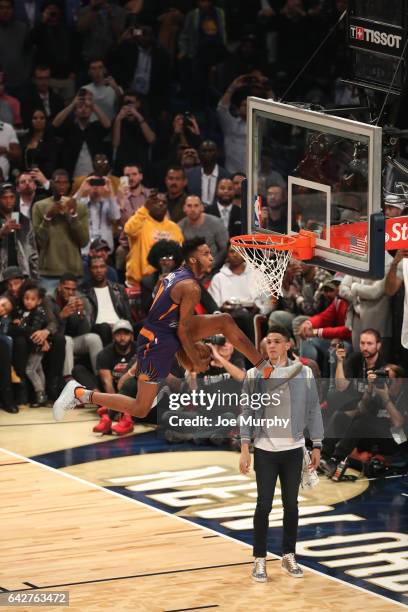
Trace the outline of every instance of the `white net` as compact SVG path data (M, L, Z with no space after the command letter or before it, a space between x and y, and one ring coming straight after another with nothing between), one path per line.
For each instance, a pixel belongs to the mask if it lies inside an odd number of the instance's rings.
M256 246L247 247L234 242L232 246L243 258L249 267L256 272L254 275L254 280L257 289L261 295L271 296L276 299L282 296L282 284L284 275L292 254L292 250L277 250L272 247L268 248L256 248Z

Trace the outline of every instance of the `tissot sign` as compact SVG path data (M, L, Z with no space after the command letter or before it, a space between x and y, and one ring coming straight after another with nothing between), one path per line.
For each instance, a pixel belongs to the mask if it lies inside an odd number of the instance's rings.
M350 247L352 239L361 241L367 243L367 222L357 222L352 224L332 226L330 235L331 241L331 247L348 253L352 252ZM386 219L385 226L385 250L389 250L408 249L408 216Z
M404 31L402 28L370 22L354 18L350 18L348 28L349 45L359 49L377 51L388 55L401 56L404 45Z

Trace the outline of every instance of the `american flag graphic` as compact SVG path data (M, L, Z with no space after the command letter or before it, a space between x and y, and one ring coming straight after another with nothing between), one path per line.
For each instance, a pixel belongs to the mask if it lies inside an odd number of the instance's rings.
M356 255L362 256L366 255L367 250L367 246L365 238L355 237L357 236L352 236L350 239L350 247L349 252Z

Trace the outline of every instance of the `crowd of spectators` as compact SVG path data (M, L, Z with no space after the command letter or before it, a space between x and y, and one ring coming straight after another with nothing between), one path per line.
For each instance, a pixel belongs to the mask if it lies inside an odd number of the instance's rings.
M321 385L322 405L331 438L322 449L327 464L342 460L357 444L368 419L378 447L386 438L388 453L397 449L391 432L406 425L403 378L408 368L408 301L404 302L404 284L408 278L404 251L388 257L385 280L367 281L291 261L285 274L282 298L276 303L257 293L253 275L228 241L241 233L241 187L246 171L246 100L249 95L272 99L282 93L330 27L336 23L346 6L343 0L256 0L249 2L202 0L117 0L27 0L0 0L0 314L1 402L5 411L16 413L21 403L39 407L56 398L65 381L73 376L89 388L135 394L135 383L127 373L134 362L135 338L162 278L182 263L180 244L186 239L205 237L215 259L212 277L199 279L203 293L197 313L229 312L249 338L259 341L253 315L260 314L263 335L271 325L286 325L293 338L294 354L312 365L314 373L329 382ZM318 64L312 63L290 94L308 102L351 102L352 93L338 82L346 64L340 24ZM282 232L287 226L285 181L273 168L262 168L266 206L262 212L269 227ZM188 384L215 384L223 376L242 382L244 360L223 340L211 344L213 359L210 372L198 383L187 378ZM125 414L116 424L114 414L101 407L96 432L123 434L133 430L133 420ZM375 372L385 368L391 382L382 389L375 385ZM391 202L384 209L389 216L403 213L403 204ZM186 373L175 364L172 384ZM380 427L388 429L390 435L375 437Z

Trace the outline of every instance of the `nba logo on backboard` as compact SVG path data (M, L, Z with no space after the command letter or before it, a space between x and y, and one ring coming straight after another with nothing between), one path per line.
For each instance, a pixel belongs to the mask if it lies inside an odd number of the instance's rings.
M356 30L356 39L359 40L364 40L364 28L362 27L357 27Z
M262 206L262 197L259 195L255 195L254 200L254 216L253 221L254 227L259 228L263 227L262 220L261 212Z

